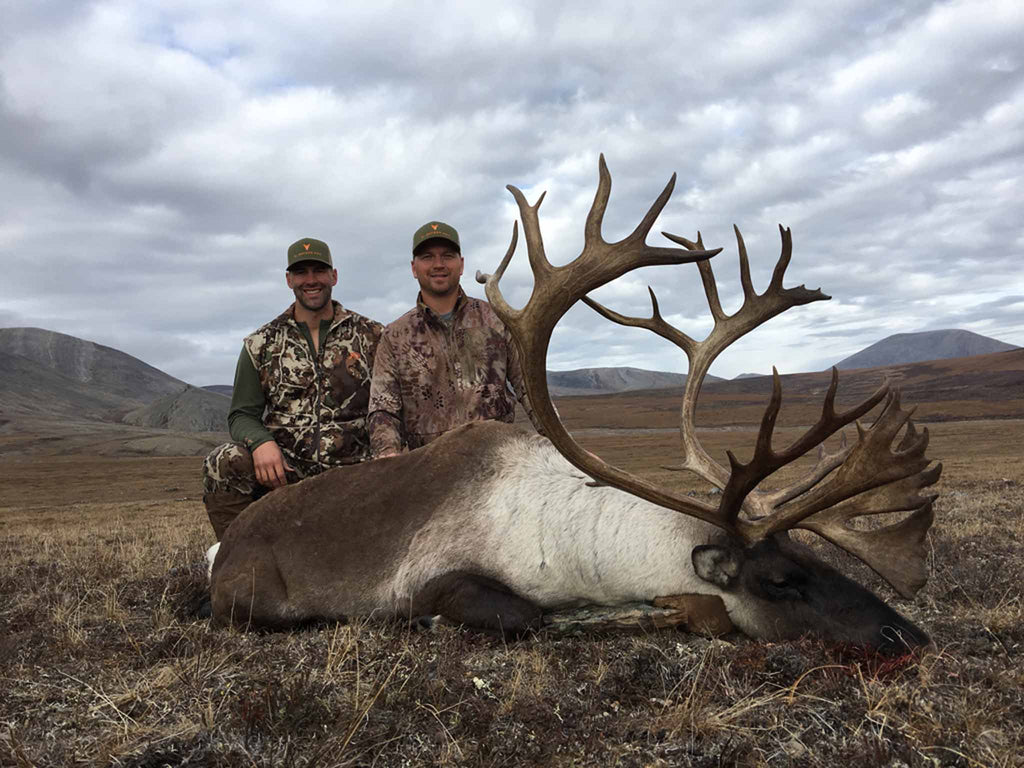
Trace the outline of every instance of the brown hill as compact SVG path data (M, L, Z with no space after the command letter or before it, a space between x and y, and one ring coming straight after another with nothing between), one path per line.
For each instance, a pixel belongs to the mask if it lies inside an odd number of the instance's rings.
M72 416L77 418L101 420L115 420L127 409L124 398L94 389L88 385L54 371L30 359L0 350L0 411L8 420L15 415L35 415L45 418Z
M901 387L904 403L916 406L916 420L921 421L940 421L989 418L1024 418L1024 349L970 357L841 372L837 399L838 407L847 407L865 398L888 377ZM668 429L677 427L681 389L585 397L558 398L559 411L569 430L601 428L624 429ZM700 396L697 421L700 426L717 427L758 424L771 393L772 379L768 376L707 383ZM783 406L779 419L780 424L810 424L816 420L832 374L827 372L782 375Z
M1024 398L1024 349L1016 348L1008 351L950 359L941 359L840 371L840 393L853 397L865 397L887 377L900 385L906 399L916 402L939 402L964 399L1002 402ZM766 396L771 392L771 376L737 380L710 382L705 385L704 393L718 395L734 395L758 392ZM817 394L827 388L831 375L830 371L786 375L781 377L784 395Z
M0 328L0 453L8 455L87 453L99 455L202 455L226 438L226 417L230 400L225 396L191 386L117 350L63 334L32 328Z
M686 374L655 371L626 367L599 367L562 371L547 371L547 378L552 397L580 395L588 396L628 391L678 388L685 385ZM721 380L717 377L709 376L707 380Z
M33 328L0 328L0 409L9 414L25 414L36 418L73 417L77 420L91 420L189 432L220 432L226 429L226 418L230 400L221 394L193 387L123 352L64 334Z
M837 369L843 370L956 358L988 354L1018 349L1016 346L968 331L957 329L941 330L891 335L844 359L836 364Z
M119 350L64 334L37 328L0 328L0 351L24 357L66 378L87 385L91 391L119 397L135 405L148 403L159 398L180 392L187 384Z
M187 385L185 389L179 392L159 399L147 405L129 412L122 420L128 424L187 432L221 431L227 429L227 417L230 405L230 398L224 395Z

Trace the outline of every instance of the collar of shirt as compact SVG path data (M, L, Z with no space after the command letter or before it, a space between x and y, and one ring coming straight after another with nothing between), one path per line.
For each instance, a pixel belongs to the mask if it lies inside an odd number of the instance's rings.
M430 308L423 302L422 293L418 293L417 298L417 307L428 322L446 327L450 327L453 320L459 315L470 299L460 286L458 290L458 296L453 310L447 316L449 321L445 322L444 317Z

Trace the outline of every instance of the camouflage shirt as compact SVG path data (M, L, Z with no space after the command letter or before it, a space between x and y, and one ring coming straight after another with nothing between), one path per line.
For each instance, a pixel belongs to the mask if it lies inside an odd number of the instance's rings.
M533 411L526 397L518 354L510 334L486 301L466 296L461 290L450 320L446 322L418 298L417 306L386 327L378 348L373 372L368 421L372 456L400 451L404 445L411 450L426 444L442 434L466 422L491 419L512 423L515 405L506 383L510 384L533 422Z
M265 400L261 422L280 447L287 461L307 475L335 465L356 463L369 457L369 442L365 424L374 356L383 328L381 324L350 311L334 301L334 317L320 337L319 353L315 352L299 324L294 320L294 304L279 316L245 338L244 349L255 370ZM250 450L260 441L247 439L246 443Z

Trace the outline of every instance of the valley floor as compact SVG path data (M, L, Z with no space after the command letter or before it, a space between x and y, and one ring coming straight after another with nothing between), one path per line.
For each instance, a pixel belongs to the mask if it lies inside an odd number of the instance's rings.
M0 766L532 765L1020 766L1024 747L1024 484L1019 465L1024 421L952 422L933 425L932 454L945 462L936 522L930 537L931 581L914 601L900 601L861 566L845 565L933 635L936 647L920 656L886 660L811 641L768 645L733 634L717 641L676 631L531 638L514 644L449 628L421 636L400 625L370 622L292 633L260 634L213 630L190 615L205 585L198 559L212 539L200 499L198 458L0 457ZM681 475L657 468L672 463L672 434L587 436L586 447L665 482L682 482ZM714 432L715 450L750 444L752 432Z

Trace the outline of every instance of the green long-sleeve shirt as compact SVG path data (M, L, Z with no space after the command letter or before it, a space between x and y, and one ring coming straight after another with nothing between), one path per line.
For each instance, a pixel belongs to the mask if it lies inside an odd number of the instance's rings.
M229 430L232 440L243 444L251 451L260 445L274 439L272 434L263 421L266 404L266 397L260 381L258 373L244 345L243 346L236 366L231 405L228 417ZM296 323L305 338L311 353L315 356L316 352L308 325L304 323ZM322 346L332 322L330 318L321 321L318 332L318 341Z

